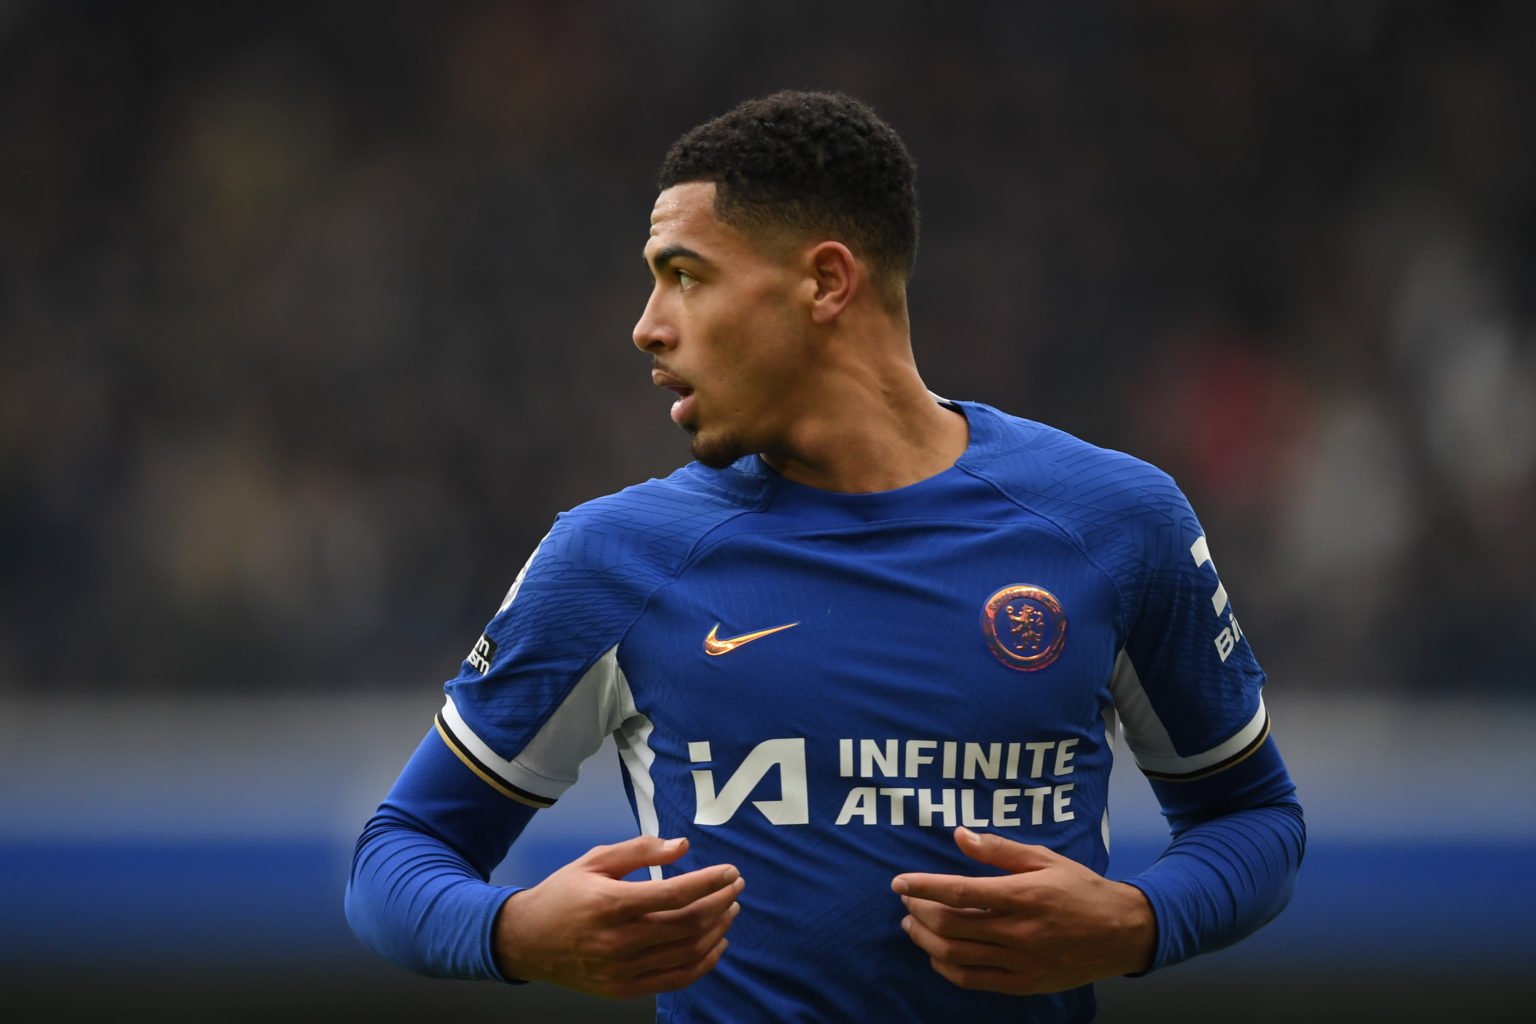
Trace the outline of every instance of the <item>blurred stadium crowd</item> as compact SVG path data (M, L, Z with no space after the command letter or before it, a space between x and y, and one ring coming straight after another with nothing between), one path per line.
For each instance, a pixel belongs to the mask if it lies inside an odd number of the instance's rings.
M451 674L555 512L671 468L687 454L627 337L650 284L640 258L656 163L677 133L747 96L786 86L848 88L901 130L919 163L925 234L911 300L919 363L936 392L987 401L1151 460L1176 475L1202 516L1224 579L1263 664L1288 687L1375 692L1525 694L1536 655L1536 124L1536 5L1514 2L768 5L583 3L325 4L0 4L0 694L429 688Z

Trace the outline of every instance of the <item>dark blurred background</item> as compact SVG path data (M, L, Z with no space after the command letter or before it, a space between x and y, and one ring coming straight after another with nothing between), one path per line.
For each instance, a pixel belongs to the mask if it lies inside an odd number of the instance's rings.
M386 1015L412 999L497 1013L546 1007L536 991L405 982L355 949L338 916L349 842L421 733L457 665L556 512L683 462L687 451L628 336L650 286L641 258L656 164L677 134L745 98L784 87L845 89L870 103L903 134L917 161L925 228L910 303L919 364L934 391L995 404L1161 464L1189 493L1270 683L1279 736L1312 811L1313 846L1296 907L1250 947L1143 981L1105 986L1106 1020L1226 1020L1233 996L1321 1019L1405 1019L1482 999L1460 1019L1499 1019L1501 1001L1536 995L1514 968L1535 959L1533 684L1536 644L1536 5L1522 2L808 3L103 3L0 1L0 890L5 984L24 1005L85 1006L91 992L210 1017L311 1008ZM607 796L555 823L518 870L537 873L575 844L632 833L619 802ZM1154 855L1159 823L1130 815L1131 859ZM608 1008L581 1001L533 1011L609 1019Z

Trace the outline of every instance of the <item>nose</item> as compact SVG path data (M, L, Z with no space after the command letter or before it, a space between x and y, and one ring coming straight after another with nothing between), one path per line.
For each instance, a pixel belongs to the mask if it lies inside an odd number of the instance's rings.
M654 354L675 347L677 342L677 332L661 314L659 297L660 289L656 288L652 292L643 311L632 332L633 344L642 351Z

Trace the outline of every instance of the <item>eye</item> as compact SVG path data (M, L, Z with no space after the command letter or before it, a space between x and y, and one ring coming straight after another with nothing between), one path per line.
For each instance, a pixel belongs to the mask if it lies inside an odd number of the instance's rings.
M679 289L684 291L688 290L697 283L697 279L684 270L679 269L675 271L678 283Z

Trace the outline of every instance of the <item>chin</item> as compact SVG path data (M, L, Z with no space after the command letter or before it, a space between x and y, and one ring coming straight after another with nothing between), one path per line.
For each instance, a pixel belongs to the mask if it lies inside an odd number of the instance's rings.
M700 433L696 428L690 430L692 437L691 447L693 459L713 469L723 469L750 453L737 437L730 436L708 435Z

